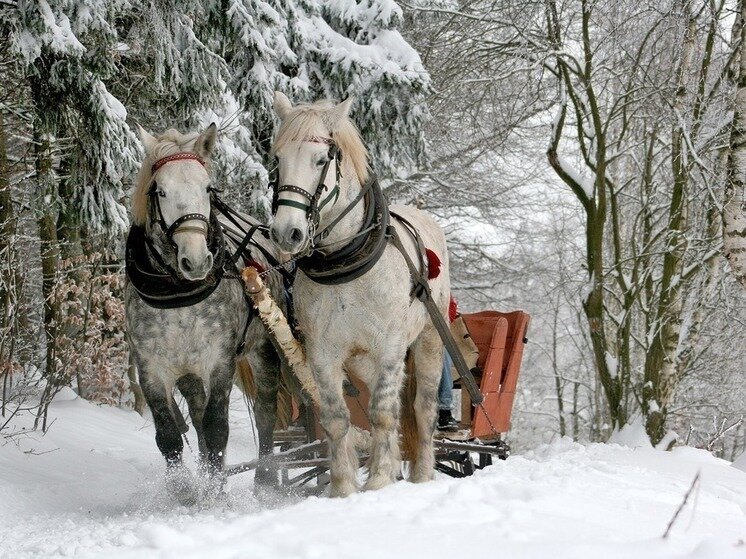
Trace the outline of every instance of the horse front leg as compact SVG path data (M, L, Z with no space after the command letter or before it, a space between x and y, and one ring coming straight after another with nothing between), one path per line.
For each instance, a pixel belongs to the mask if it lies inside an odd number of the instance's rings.
M155 437L158 448L164 457L168 467L176 467L182 464L183 442L180 429L172 411L172 396L160 376L149 371L138 364L139 374L139 381L144 395L152 414L156 433Z
M259 442L259 457L272 455L274 448L274 428L277 421L277 401L280 377L280 361L274 347L269 339L265 338L254 344L249 355L249 359L255 380L257 393L254 406ZM255 475L255 488L259 486L272 486L277 485L278 481L276 469L265 466L257 467Z
M404 357L384 361L371 397L370 408L370 419L372 427L371 451L369 465L370 474L363 490L375 490L394 483L401 472L401 462L398 431L400 408L400 396L401 388L404 377Z
M330 497L345 497L357 491L357 473L359 466L359 459L354 445L351 431L350 414L343 395L341 363L339 367L318 369L314 368L314 377L318 386L320 395L320 424L326 435L330 449L330 476L331 480Z
M230 394L235 368L235 356L231 356L220 360L220 364L214 368L209 378L210 386L210 392L202 423L204 432L206 452L205 461L205 466L210 477L220 480L221 488L224 481L224 474L223 470L225 459L225 454L229 433L228 411Z
M181 377L177 380L176 385L180 392L186 400L193 427L197 435L200 457L204 458L206 454L206 450L203 423L204 414L207 400L202 380L194 374L190 373Z
M190 505L196 502L197 496L194 489L192 476L182 464L183 442L179 426L173 414L172 407L171 389L166 387L162 379L138 363L139 375L139 381L144 395L152 414L156 432L156 443L167 463L166 478L166 486L170 494L182 505Z

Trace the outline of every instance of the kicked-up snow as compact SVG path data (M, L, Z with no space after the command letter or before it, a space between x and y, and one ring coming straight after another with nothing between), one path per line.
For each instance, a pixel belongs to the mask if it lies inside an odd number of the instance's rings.
M253 497L251 473L232 477L226 499L188 509L170 503L162 483L163 463L154 443L152 424L134 413L90 404L69 392L53 404L50 412L56 421L47 435L18 436L0 448L0 557L223 558L275 559L304 558L536 558L711 558L746 557L746 473L702 451L682 447L671 452L604 444L580 445L564 439L493 466L461 481L443 477L422 486L401 482L378 492L357 494L344 500L313 498L266 502ZM233 398L229 463L252 458L255 452L250 418L236 390ZM665 540L661 537L698 471L702 479ZM30 418L20 417L12 427L19 430Z

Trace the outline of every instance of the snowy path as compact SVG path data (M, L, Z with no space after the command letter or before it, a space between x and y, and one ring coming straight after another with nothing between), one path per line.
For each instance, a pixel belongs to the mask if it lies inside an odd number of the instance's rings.
M54 403L51 413L58 419L47 436L40 439L23 438L0 448L0 557L198 557L275 558L409 558L502 557L559 558L746 557L746 474L704 452L685 448L669 453L610 445L583 446L564 440L503 462L466 480L441 479L418 487L404 482L379 492L356 495L344 500L312 498L271 509L257 502L251 494L251 475L232 477L228 502L202 510L170 506L161 484L162 464L153 440L152 427L134 413L92 405L77 398ZM254 454L250 423L239 398L234 399L229 462L252 458ZM679 518L668 541L660 537L697 471L701 471L702 486Z

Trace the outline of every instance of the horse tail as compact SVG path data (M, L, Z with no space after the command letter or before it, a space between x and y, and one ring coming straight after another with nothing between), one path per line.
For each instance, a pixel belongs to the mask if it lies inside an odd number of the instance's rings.
M292 421L293 412L292 393L282 377L277 395L276 424L279 429L287 429Z
M401 443L402 459L412 461L416 459L419 442L419 433L416 419L414 406L417 389L417 383L415 374L414 359L412 352L408 350L405 361L405 381L402 394L402 401L400 425L401 433Z
M276 410L277 426L282 429L287 429L292 420L293 413L292 402L292 394L290 389L285 381L284 377L280 376L280 385L277 394L277 408ZM255 402L258 396L258 391L255 378L251 367L246 359L238 359L236 367L236 381L249 403Z
M236 366L236 375L237 383L239 387L250 402L256 401L257 396L257 388L252 369L250 365L246 359L238 359Z

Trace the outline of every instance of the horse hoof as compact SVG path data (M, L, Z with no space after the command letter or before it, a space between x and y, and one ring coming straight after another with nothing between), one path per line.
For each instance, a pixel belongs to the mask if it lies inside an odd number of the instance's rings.
M377 490L392 484L396 481L389 476L381 475L371 475L366 482L363 488L364 491L368 491Z
M354 482L346 482L334 483L333 481L330 487L329 497L334 498L343 498L357 492L357 487Z
M215 469L211 467L202 472L201 481L202 494L206 498L212 498L225 492L225 490L227 483L227 477L224 471Z
M279 483L277 471L269 468L258 468L255 472L254 482L255 488L261 487L272 488L278 487Z
M428 472L414 472L410 477L409 481L413 483L425 483L434 480L434 473L432 470Z
M270 508L274 508L280 506L293 496L293 492L291 488L275 484L271 485L267 484L258 484L255 482L253 489L253 494L256 500L264 506Z
M198 492L195 483L194 477L188 469L184 467L169 467L166 473L166 487L170 496L183 506L192 506L196 504L198 500Z

